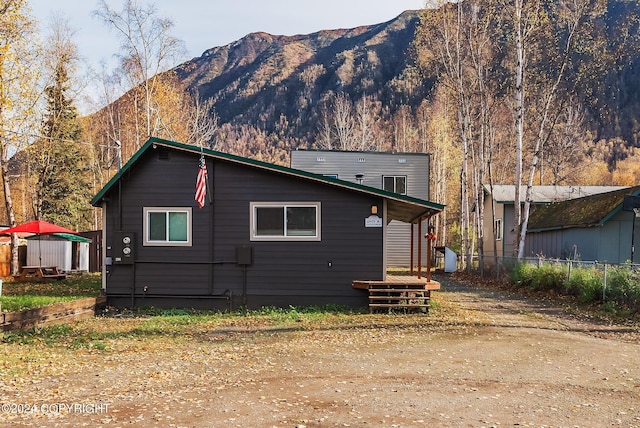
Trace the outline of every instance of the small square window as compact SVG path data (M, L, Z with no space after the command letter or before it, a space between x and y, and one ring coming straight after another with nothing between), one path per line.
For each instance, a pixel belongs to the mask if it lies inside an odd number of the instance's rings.
M406 183L407 177L405 176L383 176L383 190L390 192L406 195L407 193L407 181Z
M144 237L143 244L146 246L191 246L191 208L175 208L147 207L143 209L143 216Z

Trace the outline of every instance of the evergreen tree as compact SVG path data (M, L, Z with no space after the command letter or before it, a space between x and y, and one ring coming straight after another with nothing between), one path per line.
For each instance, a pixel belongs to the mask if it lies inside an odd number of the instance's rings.
M88 179L88 166L83 155L83 148L79 143L82 133L77 110L68 94L69 89L68 58L63 55L55 65L53 83L45 89L46 111L42 126L42 139L30 148L31 154L32 170L35 174L36 182L35 188L36 192L34 207L36 218L52 222L75 230L85 230L91 227L89 201L91 189Z

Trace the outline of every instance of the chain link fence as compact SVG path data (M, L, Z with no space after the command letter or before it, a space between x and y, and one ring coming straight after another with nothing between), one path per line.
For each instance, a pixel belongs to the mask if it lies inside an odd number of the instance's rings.
M608 303L627 308L636 312L640 311L640 264L622 264L594 261L548 259L543 257L533 257L518 259L514 257L477 256L465 256L464 261L465 270L474 273L483 278L508 279L511 283L535 290L552 290L560 294L574 295L585 303L594 302Z

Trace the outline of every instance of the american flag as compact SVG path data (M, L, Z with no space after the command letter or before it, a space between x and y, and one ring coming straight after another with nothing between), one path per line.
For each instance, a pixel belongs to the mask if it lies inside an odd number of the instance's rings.
M205 206L205 199L207 191L207 179L208 175L207 173L206 162L203 154L201 154L199 162L198 172L196 186L195 199L198 204L199 209Z

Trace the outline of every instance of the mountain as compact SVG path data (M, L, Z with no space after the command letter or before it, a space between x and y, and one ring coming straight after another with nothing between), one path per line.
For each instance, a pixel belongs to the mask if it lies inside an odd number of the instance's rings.
M391 113L402 104L414 105L424 98L430 88L417 78L410 51L419 19L419 11L406 11L394 19L385 23L354 28L322 31L308 35L280 36L260 32L251 34L228 45L207 50L204 54L181 65L175 70L182 81L190 90L196 90L206 100L213 100L220 122L254 126L268 133L278 132L297 141L312 139L317 130L319 107L340 91L346 93L355 101L366 95L389 107ZM282 122L286 123L286 129L282 129Z
M282 142L291 147L315 142L322 119L322 109L330 108L330 102L337 93L344 92L355 103L364 96L377 101L381 109L377 114L389 129L390 118L405 105L415 109L431 92L433 82L421 76L414 65L412 52L415 33L421 11L407 11L388 22L349 29L327 30L307 35L279 36L262 32L250 34L228 45L207 50L203 55L178 66L174 71L189 90L197 91L203 99L212 101L220 123L235 127L249 127L270 136L272 143ZM609 70L599 70L606 75L594 76L589 85L580 89L577 95L583 102L590 130L597 139L620 139L630 146L640 146L640 58L640 53L636 52L623 64L621 59ZM605 28L616 29L631 12L638 17L638 4L621 0L612 0L604 22ZM637 38L638 25L628 30L633 34L628 39Z

